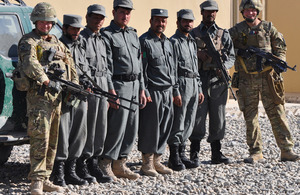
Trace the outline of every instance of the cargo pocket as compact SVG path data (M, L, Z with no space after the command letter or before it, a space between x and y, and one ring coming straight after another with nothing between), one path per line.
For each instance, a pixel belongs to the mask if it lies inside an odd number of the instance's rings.
M273 102L276 104L284 104L285 100L285 95L283 79L281 75L276 73L274 70L270 72L267 77L268 85L270 90L271 96L272 94Z

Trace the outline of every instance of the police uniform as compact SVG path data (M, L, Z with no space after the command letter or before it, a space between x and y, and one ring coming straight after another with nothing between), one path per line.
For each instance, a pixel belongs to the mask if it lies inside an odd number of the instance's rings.
M108 107L107 98L103 97L100 98L92 96L88 96L88 103L87 126L87 139L80 160L81 166L86 158L89 171L91 175L96 177L98 182L110 182L111 178L105 177L101 171L98 166L98 158L102 153L104 148L104 144L107 133L107 113ZM108 82L107 70L108 72L107 62L106 47L102 36L100 31L95 33L90 28L86 27L80 32L83 38L83 46L86 52L86 58L88 62L92 79L93 79L102 90L108 91ZM88 7L87 14L96 14L106 16L104 7L98 4L94 4Z
M108 78L108 89L113 90L120 96L133 101L138 102L140 98L140 91L144 91L144 83L142 73L141 50L136 30L130 27L126 26L123 29L112 20L109 26L103 29L102 33L106 44L107 52L107 61L109 73ZM133 112L121 107L119 109L109 108L108 113L108 125L107 136L105 142L104 149L100 163L100 168L106 173L116 179L116 177L125 177L131 179L137 179L139 175L131 171L125 164L127 157L133 146L137 135L138 127L139 107L133 103L119 99L121 105L137 111ZM119 11L116 9L123 9L130 12L133 8L133 4L131 0L114 0L113 5L115 12Z
M55 162L54 170L52 175L54 175L54 183L58 185L65 186L63 174L65 169L65 179L68 183L82 185L87 183L79 178L77 176L75 172L76 162L81 154L86 141L87 129L87 101L80 100L75 97L67 92L63 92L62 95L63 99L62 106L62 113L59 127L59 136L57 152ZM77 73L81 82L84 77L83 71L88 73L88 64L85 58L85 52L82 46L82 38L80 35L77 40L72 40L64 34L60 39L61 42L65 44L70 51L74 60L76 67ZM77 28L82 28L81 21L81 16L73 15L64 15L64 20L63 24L71 26ZM77 67L80 66L80 69Z
M257 57L253 54L248 60L238 55L235 67L239 76L238 92L237 93L240 110L243 112L246 123L247 131L247 143L249 147L250 155L255 154L262 154L262 144L261 132L258 120L258 112L259 94L266 112L270 120L277 144L282 152L287 151L292 151L294 143L289 128L287 119L285 113L284 102L280 103L275 102L272 96L272 90L269 85L268 77L273 73L279 77L279 81L282 82L282 76L269 69L269 66L263 62L263 69L265 69L258 73L256 67L257 61ZM261 20L257 26L251 27L244 21L237 24L229 30L233 40L236 49L245 49L249 46L252 46L274 54L282 60L285 60L286 49L286 45L282 36L272 24L273 23Z
M184 156L185 141L190 137L194 127L199 98L199 93L203 93L202 92L200 77L198 71L197 45L193 37L189 33L187 37L181 32L177 29L175 34L171 38L174 47L175 55L175 63L177 68L177 72L178 78L176 83L179 87L179 91L182 99L182 105L181 107L174 105L174 120L171 133L168 142L169 145L176 145L180 147ZM191 20L195 20L193 14L191 10L183 9L178 12L178 18ZM189 165L187 162L183 162L187 168ZM189 167L191 168L195 166Z
M29 175L29 179L34 180L44 180L49 178L52 171L54 161L56 153L61 108L61 93L56 93L47 87L43 95L37 95L44 81L49 80L43 69L48 68L51 63L58 63L63 70L67 70L66 65L70 71L66 71L62 77L78 84L78 80L73 60L69 51L64 44L59 41L54 35L49 35L44 39L33 31L31 33L24 35L20 41L18 46L19 60L23 67L24 72L30 79L31 86L26 95L27 103L28 125L28 134L30 137L30 153L31 169ZM46 53L52 47L67 54L66 55L65 59L58 59L49 63Z
M215 153L218 155L221 148L220 141L224 138L225 130L225 109L228 96L228 91L227 86L217 74L217 70L218 68L215 62L210 58L204 62L199 58L198 64L199 68L200 77L202 84L202 88L204 96L204 102L197 108L196 121L193 132L190 138L193 147L194 144L199 145L199 142L204 138L206 130L206 123L207 113L209 116L209 134L207 140L212 145L212 160ZM198 50L206 50L206 44L204 40L207 36L211 36L216 48L220 53L222 51L226 56L223 61L225 68L230 69L234 65L235 57L233 45L231 38L227 30L222 29L214 23L208 27L202 21L200 25L193 29L190 34L196 39ZM218 4L214 1L205 1L200 6L201 10L218 10ZM220 162L216 159L216 163Z

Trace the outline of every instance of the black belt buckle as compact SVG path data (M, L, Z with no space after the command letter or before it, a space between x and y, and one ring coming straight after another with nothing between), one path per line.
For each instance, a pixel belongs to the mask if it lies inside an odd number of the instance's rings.
M127 79L130 81L135 81L136 79L136 75L134 74L129 74L131 75L127 75Z

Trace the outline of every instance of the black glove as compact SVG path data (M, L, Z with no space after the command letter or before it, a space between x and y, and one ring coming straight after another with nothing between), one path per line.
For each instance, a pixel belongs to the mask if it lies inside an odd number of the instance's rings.
M92 89L93 87L92 81L91 83L89 80L82 80L81 82L84 88L84 89L88 89L88 88Z
M61 83L58 81L53 81L51 79L47 87L53 91L57 93L58 93L62 90Z
M245 49L238 49L237 54L237 55L242 57L246 59L249 59L251 56L251 52L250 54L249 50Z

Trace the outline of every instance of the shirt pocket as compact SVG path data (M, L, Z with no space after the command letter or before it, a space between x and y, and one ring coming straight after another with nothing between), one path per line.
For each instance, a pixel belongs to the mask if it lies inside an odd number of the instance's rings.
M112 50L113 52L113 56L118 56L118 58L120 61L123 57L127 56L127 52L128 53L126 49L125 43L122 41L117 41L119 40L113 42L113 46Z

